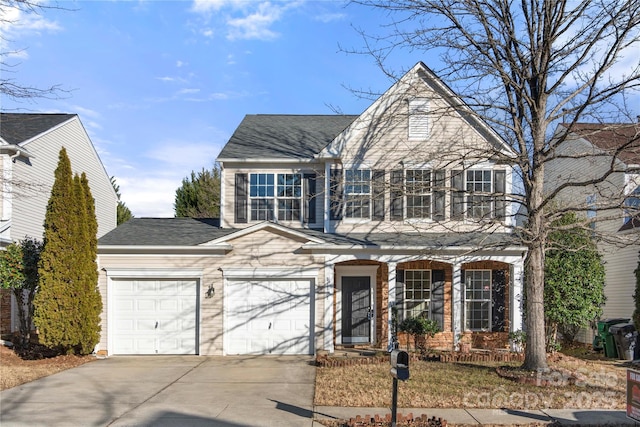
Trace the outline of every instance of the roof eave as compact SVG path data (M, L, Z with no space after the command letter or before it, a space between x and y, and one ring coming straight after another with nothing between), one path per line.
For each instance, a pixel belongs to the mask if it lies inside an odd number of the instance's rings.
M228 244L219 244L210 246L194 245L183 246L179 245L168 245L164 246L156 245L98 245L98 255L125 254L153 254L162 255L166 254L189 255L224 255L232 250L232 246Z
M314 163L318 160L314 158L250 158L217 158L216 161L220 163L228 162L231 163L259 163L274 164L272 163L281 164L299 163L303 164Z
M426 252L449 253L466 253L484 251L495 251L521 254L527 251L526 247L517 245L502 247L498 246L494 247L454 246L445 246L435 247L416 245L371 245L345 244L308 243L302 246L304 250L333 252L334 251L355 251L378 252Z

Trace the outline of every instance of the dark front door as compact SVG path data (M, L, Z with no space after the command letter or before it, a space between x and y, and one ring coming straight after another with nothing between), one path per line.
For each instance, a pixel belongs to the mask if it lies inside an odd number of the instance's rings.
M370 277L342 277L342 339L343 343L367 343L371 342L371 316L372 312L371 302Z

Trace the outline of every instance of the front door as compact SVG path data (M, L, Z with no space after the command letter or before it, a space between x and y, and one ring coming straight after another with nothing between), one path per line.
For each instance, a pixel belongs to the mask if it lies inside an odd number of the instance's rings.
M342 342L346 344L351 343L367 343L371 342L371 319L372 313L371 300L370 277L366 276L360 277L342 277Z

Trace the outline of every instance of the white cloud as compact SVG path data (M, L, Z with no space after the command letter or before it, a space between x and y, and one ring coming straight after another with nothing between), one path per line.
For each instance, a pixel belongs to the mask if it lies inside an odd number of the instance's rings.
M346 15L347 14L341 13L324 13L326 14L321 14L315 17L315 20L324 23L328 23L345 19Z
M200 89L196 88L186 88L179 90L177 93L177 95L191 94L198 93L200 92Z
M245 17L232 19L227 22L230 28L227 38L231 40L240 39L252 39L269 40L277 38L280 34L270 29L270 26L279 19L282 13L281 8L277 7L273 7L270 3L261 3L258 11Z
M194 0L191 8L193 12L199 13L207 22L214 14L221 14L224 10L227 14L224 18L228 27L227 36L228 40L245 39L272 40L279 37L279 33L270 28L282 18L285 11L301 6L305 1L283 1L274 3L267 1L225 0ZM201 28L200 33L207 37L213 37L214 33L210 26Z
M207 13L214 12L218 11L224 7L230 5L234 5L238 6L241 2L232 0L193 0L192 10L195 12L202 13Z
M179 60L177 61L176 62L176 67L180 68L186 65L186 63L180 60Z
M187 80L183 78L179 77L164 76L162 77L157 77L157 81L158 80L169 83L187 83Z
M39 35L45 32L55 32L63 29L57 22L48 20L44 17L35 12L30 12L19 7L13 6L3 6L0 10L0 36L6 40L11 40L18 37L32 34Z

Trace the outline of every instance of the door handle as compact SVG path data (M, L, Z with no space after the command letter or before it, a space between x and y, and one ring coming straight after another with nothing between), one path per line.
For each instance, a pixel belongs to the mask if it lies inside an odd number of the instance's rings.
M159 323L160 322L156 321L154 329L157 329L159 325Z
M270 321L268 329L270 330L272 325L272 324Z

